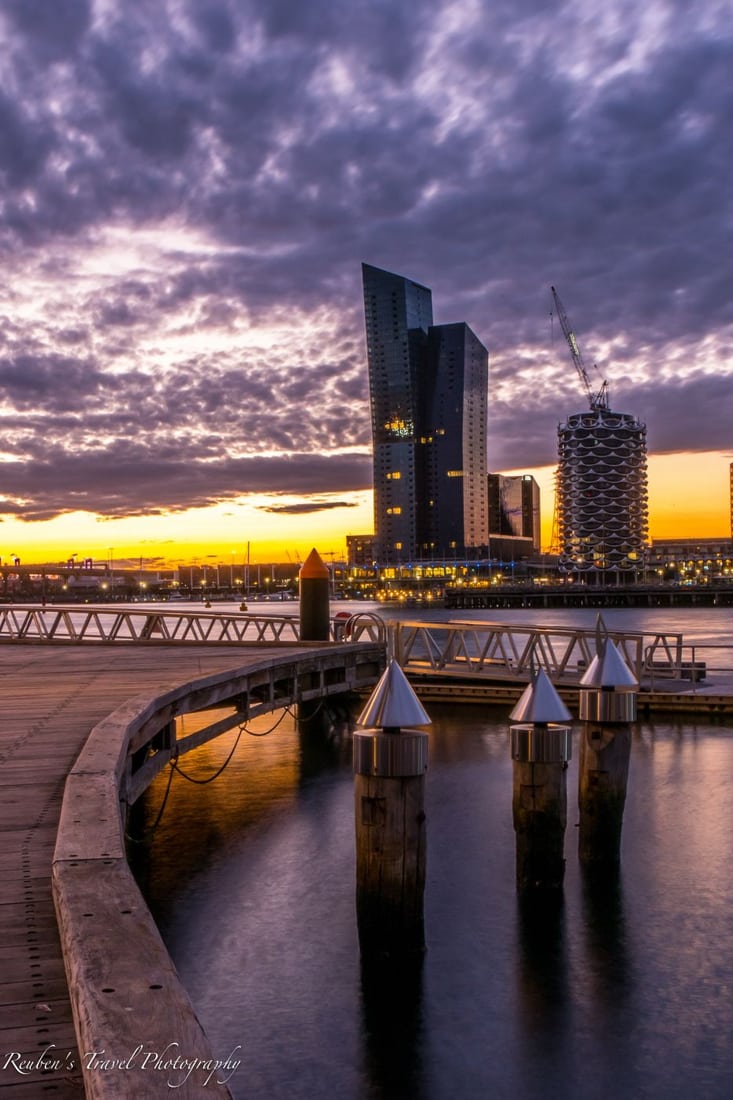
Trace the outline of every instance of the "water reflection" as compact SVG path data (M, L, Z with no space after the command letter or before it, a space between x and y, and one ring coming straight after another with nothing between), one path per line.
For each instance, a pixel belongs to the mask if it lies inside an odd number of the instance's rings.
M733 1005L729 976L733 969L733 784L733 738L714 721L686 733L686 722L642 724L635 730L619 872L598 877L578 865L572 813L567 834L565 887L556 900L516 898L508 725L504 715L481 708L435 708L427 786L428 878L426 889L427 954L414 971L381 972L360 967L355 911L353 795L348 716L326 715L320 729L298 730L290 717L265 738L243 737L228 769L210 786L195 786L176 777L163 819L140 867L145 893L214 1048L223 1056L240 1042L245 1056L231 1087L239 1100L430 1100L502 1098L584 1100L642 1096L651 1100L723 1099L733 1095ZM202 778L219 767L233 743L229 735L183 760L186 770ZM166 777L159 777L140 812L140 829L156 818ZM577 763L573 760L568 774L569 802L577 782Z

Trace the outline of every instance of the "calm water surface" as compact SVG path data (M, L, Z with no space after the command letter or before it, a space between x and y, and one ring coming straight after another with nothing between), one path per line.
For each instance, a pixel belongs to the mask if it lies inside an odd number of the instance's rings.
M425 903L428 950L418 972L361 973L354 910L353 796L349 724L335 720L329 737L317 745L303 742L289 717L265 737L242 736L229 768L208 787L175 780L161 825L137 870L155 917L218 1057L240 1047L241 1067L230 1083L238 1100L521 1098L529 1100L634 1098L730 1098L733 1091L733 738L727 725L693 719L638 724L635 733L619 876L598 882L585 878L577 864L575 818L576 761L570 765L566 881L556 906L521 908L515 893L509 745L506 715L493 709L432 707L431 758L427 780L428 874ZM183 767L201 779L225 759L234 735L185 758ZM730 616L685 615L685 633L718 640L730 633ZM144 814L155 816L165 789L159 782L148 793ZM579 622L578 612L546 612L538 622ZM655 613L653 629L674 629L681 616ZM484 615L526 623L528 612ZM252 723L261 734L274 724L274 716Z

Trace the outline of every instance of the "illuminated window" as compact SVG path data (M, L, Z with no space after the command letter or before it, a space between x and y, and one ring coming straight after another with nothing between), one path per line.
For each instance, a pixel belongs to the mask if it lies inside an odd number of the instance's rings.
M460 478L464 476L464 470L448 470L446 475L450 478Z
M401 515L403 509L399 506L388 508L387 507L386 512L387 515Z
M402 550L402 542L396 542L394 545L394 549L398 550Z
M407 438L412 434L413 428L412 423L400 418L394 418L384 423L384 429L392 434L402 438Z
M386 478L389 480L401 480L401 471L391 471L386 473Z

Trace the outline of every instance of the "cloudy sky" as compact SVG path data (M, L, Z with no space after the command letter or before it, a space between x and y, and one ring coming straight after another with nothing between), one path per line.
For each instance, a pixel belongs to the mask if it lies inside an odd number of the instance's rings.
M436 323L466 320L490 350L490 469L536 471L549 484L557 453L557 424L586 403L552 307L549 286L557 285L594 379L610 381L611 406L647 421L653 534L673 534L672 520L725 534L729 527L727 488L733 417L733 240L733 0L606 0L145 0L0 0L0 388L2 407L0 555L42 545L82 552L109 545L175 554L211 538L233 550L248 540L294 545L370 528L370 441L360 267L365 260L432 287ZM669 476L694 475L699 493L669 496Z

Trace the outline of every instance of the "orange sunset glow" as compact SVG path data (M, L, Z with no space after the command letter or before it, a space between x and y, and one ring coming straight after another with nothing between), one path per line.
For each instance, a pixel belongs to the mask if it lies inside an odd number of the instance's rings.
M168 566L215 561L240 565L249 556L250 562L301 561L314 545L325 558L344 559L346 551L345 535L371 532L373 524L371 491L350 494L347 501L322 513L272 515L265 510L278 498L263 498L256 503L246 498L228 505L157 516L102 521L83 511L34 525L11 519L3 524L3 560L18 555L24 563L66 561L72 554L97 561L140 561ZM729 486L729 456L721 452L696 454L649 456L650 537L654 538L699 537L730 537ZM516 470L509 473L532 472L541 487L543 544L548 549L551 543L554 495L554 466L528 470ZM288 500L292 507L306 498Z

